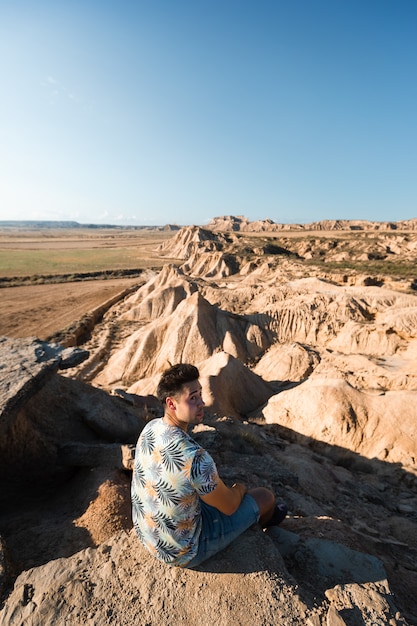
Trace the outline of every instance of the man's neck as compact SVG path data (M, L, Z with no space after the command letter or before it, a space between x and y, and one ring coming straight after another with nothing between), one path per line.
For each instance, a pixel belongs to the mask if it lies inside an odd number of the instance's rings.
M177 427L181 429L185 432L187 432L187 424L182 422L179 422L176 418L176 417L170 414L169 411L166 411L163 418L163 422L168 425L171 426Z

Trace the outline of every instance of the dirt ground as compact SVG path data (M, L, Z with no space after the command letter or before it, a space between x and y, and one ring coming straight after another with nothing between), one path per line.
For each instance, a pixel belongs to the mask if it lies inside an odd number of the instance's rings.
M88 259L76 252L100 250L104 253L112 249L118 252L128 248L134 259L134 267L145 269L151 264L162 265L164 261L159 261L156 247L172 235L168 232L120 229L31 229L23 228L0 229L0 253L7 254L7 262L0 256L0 277L41 274L46 276L56 274L51 262L54 253L70 253L71 268L61 267L58 272L89 272ZM113 298L130 288L143 282L141 277L130 277L54 283L50 282L0 288L0 335L19 338L34 336L45 341ZM97 269L117 269L110 264L106 256L97 255ZM43 265L39 266L38 252L43 252ZM23 262L18 253L22 251L29 253ZM132 267L128 256L125 267Z
M15 287L8 287L0 289L0 335L19 338L34 336L44 341L52 335L68 326L118 294L135 285L141 284L141 279L137 277L109 280L100 280Z

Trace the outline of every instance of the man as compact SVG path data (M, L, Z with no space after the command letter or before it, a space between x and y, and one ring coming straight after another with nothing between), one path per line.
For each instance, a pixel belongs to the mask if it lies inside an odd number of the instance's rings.
M249 490L240 482L228 488L219 476L213 458L187 434L187 426L202 423L204 414L204 405L198 369L191 364L178 364L165 371L160 380L156 395L164 407L164 416L150 421L143 430L137 442L132 484L132 515L135 528L141 542L155 557L167 564L191 568L196 566L224 548L234 539L257 521L264 527L279 524L285 517L287 510L284 504L276 504L273 492L261 487Z

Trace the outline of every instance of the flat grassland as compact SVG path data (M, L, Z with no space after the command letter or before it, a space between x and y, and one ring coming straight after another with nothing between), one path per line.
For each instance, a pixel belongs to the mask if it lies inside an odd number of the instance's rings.
M156 248L174 233L169 231L125 229L44 229L34 230L8 229L0 230L0 334L12 337L37 337L44 340L65 328L114 297L141 282L140 275L143 270L159 268L168 261L159 257Z
M149 268L163 264L155 248L173 235L171 231L123 229L83 229L40 229L36 230L0 229L0 278L32 277L35 283L37 275L72 274L83 272L94 272Z

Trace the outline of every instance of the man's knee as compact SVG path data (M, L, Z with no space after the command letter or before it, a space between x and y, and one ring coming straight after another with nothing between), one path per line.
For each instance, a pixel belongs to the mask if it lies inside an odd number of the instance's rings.
M275 504L275 497L272 491L266 488L262 487L258 487L250 490L248 492L254 499L258 505L261 517L266 514L273 511Z

